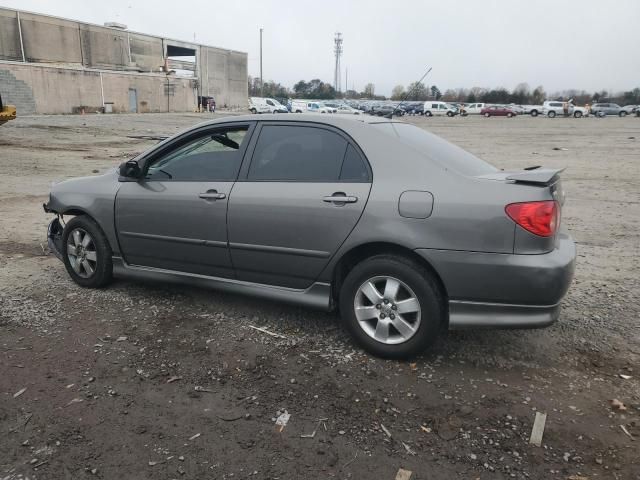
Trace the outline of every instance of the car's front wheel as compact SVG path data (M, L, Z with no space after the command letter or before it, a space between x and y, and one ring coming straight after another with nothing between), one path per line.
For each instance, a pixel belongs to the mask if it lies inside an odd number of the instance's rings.
M577 118L581 118L583 115L584 114L580 111L575 111L574 113L574 117Z
M107 239L100 227L89 217L83 215L74 218L67 223L64 229L62 237L63 253L63 260L67 271L76 284L87 288L98 288L106 285L112 280L112 253Z
M551 111L549 112L548 113L548 117L553 118L556 116L556 112L555 111Z
M538 115L538 111L536 110L532 110L530 113L531 116L533 117L537 117Z
M625 111L620 111L619 114L620 117L625 117L627 114L627 112Z
M510 118L514 116L514 114L510 112L508 112L507 115L508 118Z
M341 287L339 302L342 321L355 340L367 351L379 357L400 359L415 356L424 350L435 341L446 316L441 291L429 271L409 260L400 256L380 255L362 261L350 271Z
M424 112L424 115L428 117L431 117L432 116L432 112L431 111L428 111Z
M488 112L486 112L485 114L484 112L484 117L488 118L492 115Z

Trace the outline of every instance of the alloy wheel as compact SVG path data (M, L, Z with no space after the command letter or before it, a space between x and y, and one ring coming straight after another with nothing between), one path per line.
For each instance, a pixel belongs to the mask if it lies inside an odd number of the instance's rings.
M420 303L416 295L408 285L397 278L386 276L376 276L364 282L357 290L354 301L355 316L360 326L367 335L379 342L390 345L404 343L414 336L420 326L421 318L421 310Z
M81 228L75 228L69 235L67 241L67 255L71 266L76 274L83 278L89 278L94 275L97 267L97 253L94 241L90 234L85 230Z

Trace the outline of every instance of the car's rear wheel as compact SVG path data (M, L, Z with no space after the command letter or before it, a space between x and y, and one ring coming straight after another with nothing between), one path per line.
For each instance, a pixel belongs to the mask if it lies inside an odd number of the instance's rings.
M448 113L447 111L447 116L449 117L453 117L454 115L454 113L450 111Z
M555 111L551 111L549 112L548 113L548 117L553 118L556 116L556 112Z
M436 282L428 271L410 260L398 256L380 255L362 261L349 272L342 285L339 302L342 321L355 340L367 351L379 357L400 359L414 356L423 351L434 342L445 319L442 295Z
M625 117L627 114L627 112L625 111L620 111L619 114L620 117Z
M253 114L257 114L257 110L255 108L251 108L253 109L250 109L250 112Z
M488 112L486 112L485 114L484 112L484 117L488 118L492 115Z
M432 116L432 112L431 111L427 111L423 114L426 116L430 117Z
M87 288L98 288L106 285L111 281L113 268L112 263L112 252L105 235L98 225L89 217L83 215L74 218L67 223L64 229L62 237L63 252L63 261L67 271L76 284Z
M537 117L538 115L538 111L536 110L532 110L530 113L531 116L533 117Z
M506 116L509 118L513 117L515 115L511 112L508 112Z

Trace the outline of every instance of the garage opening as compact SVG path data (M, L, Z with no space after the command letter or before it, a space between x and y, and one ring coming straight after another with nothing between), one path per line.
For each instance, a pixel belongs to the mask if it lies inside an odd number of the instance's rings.
M167 66L170 71L174 71L177 76L190 77L195 77L196 73L196 50L191 48L184 47L173 45L167 45Z

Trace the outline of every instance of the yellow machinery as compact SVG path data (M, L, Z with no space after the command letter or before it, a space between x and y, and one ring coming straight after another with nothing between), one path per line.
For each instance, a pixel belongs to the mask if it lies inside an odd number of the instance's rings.
M16 107L12 105L4 105L0 95L0 126L7 122L16 118L17 114Z

